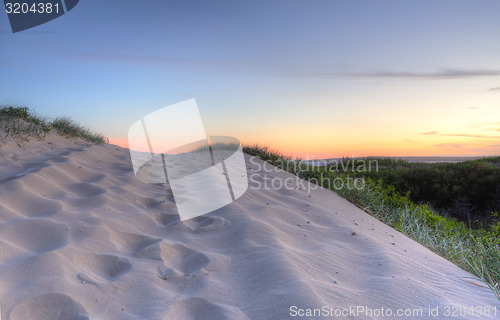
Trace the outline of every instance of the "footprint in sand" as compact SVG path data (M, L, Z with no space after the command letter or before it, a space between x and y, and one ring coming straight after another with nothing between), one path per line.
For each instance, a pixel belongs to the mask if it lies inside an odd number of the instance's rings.
M165 227L170 226L178 222L180 222L180 218L178 214L173 214L161 213L153 216L153 221L160 226Z
M98 195L106 193L106 189L96 186L91 183L76 183L67 187L66 190L72 193L77 196L82 197L89 197Z
M82 284L86 284L98 286L98 281L95 279L83 273L78 273L77 277L78 281Z
M75 208L93 209L101 207L106 205L106 200L103 195L94 195L96 196L81 197L77 197L73 199L70 199L66 200L66 203L71 206Z
M95 183L100 181L106 177L106 175L100 173L96 173L94 169L87 169L86 167L78 166L75 168L75 163L70 163L66 164L60 164L58 168L64 173L73 179L73 181L77 181L85 183Z
M146 208L157 208L164 202L153 198L138 198L137 200L136 198L136 203L140 206Z
M159 244L161 258L166 266L178 271L184 274L192 274L197 272L209 264L209 260L207 256L193 249L192 249L181 243L171 243L163 242Z
M146 247L137 253L137 257L160 261L163 262L158 268L160 273L160 277L172 274L182 275L185 274L195 274L208 265L210 261L209 258L200 252L188 247L180 242L169 242L163 241L161 243Z
M109 236L111 240L119 250L134 253L152 245L153 244L161 241L163 239L149 237L149 236L131 233L113 233Z
M101 279L102 281L111 282L115 281L131 269L131 265L128 259L112 255L102 254L79 253L74 256L73 260L75 264L82 267L82 274L89 274L92 279Z
M85 183L77 183L70 185L64 188L73 196L65 202L74 207L81 208L96 208L105 205L105 197L103 196L107 191L106 189L96 186L91 183L83 182Z
M87 313L81 305L68 296L60 293L50 293L31 298L23 301L16 306L10 313L9 318L11 320L89 320Z
M206 216L201 216L191 219L184 221L184 224L188 227L189 231L196 233L201 232L216 231L226 227L229 223L227 220L219 216L210 216L204 215Z

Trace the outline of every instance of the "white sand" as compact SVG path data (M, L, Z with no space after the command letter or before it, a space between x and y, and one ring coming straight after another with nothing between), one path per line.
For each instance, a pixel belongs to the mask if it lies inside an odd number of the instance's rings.
M402 309L422 309L422 316L372 316L362 313L339 317L315 317L335 319L500 319L500 306L493 294L476 280L468 279L471 275L375 219L329 190L296 190L294 177L286 173L266 172L257 168L263 163L247 156L250 189L238 201L207 215L180 223L171 194L161 185L146 185L133 176L128 150L112 145L88 146L50 135L44 142L32 141L21 148L11 141L2 146L0 160L0 296L1 318L13 320L106 319L302 319L293 316L295 308L320 308L324 306L343 309L367 306L374 312ZM497 315L474 317L469 315L445 316L446 308L497 306ZM289 187L278 190L255 189L265 176L278 178ZM428 314L428 307L439 308L439 318Z

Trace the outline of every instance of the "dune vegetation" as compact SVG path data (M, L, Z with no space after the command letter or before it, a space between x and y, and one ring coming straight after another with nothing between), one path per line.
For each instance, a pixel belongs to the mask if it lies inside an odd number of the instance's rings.
M371 158L370 161L379 161L376 170L367 170L361 160L356 162L344 157L342 164L334 167L330 165L314 166L292 158L268 147L255 144L244 146L244 152L266 161L303 179L334 191L366 212L476 276L500 299L500 223L498 219L499 202L500 178L500 157L452 164L413 164L402 160L380 159ZM459 204L468 203L467 212ZM456 213L457 208L463 210ZM363 166L364 170L357 170Z
M93 133L88 129L78 124L71 119L66 117L59 117L51 120L37 114L26 107L12 106L4 106L0 108L0 128L4 134L0 138L12 137L17 139L28 140L31 138L44 138L52 129L64 136L78 138L97 144L104 143L105 140L103 134Z
M403 160L381 159L376 159L379 169L375 170L358 172L355 175L382 181L384 189L393 186L398 193L407 195L409 199L416 203L428 203L442 215L450 216L466 223L468 227L476 229L483 228L500 228L500 186L500 157L494 157L456 163L412 163ZM365 159L343 159L350 162L350 166L356 168L358 162L364 163Z

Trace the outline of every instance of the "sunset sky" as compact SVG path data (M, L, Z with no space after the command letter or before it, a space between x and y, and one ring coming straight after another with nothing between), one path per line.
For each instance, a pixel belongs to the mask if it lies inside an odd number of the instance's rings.
M48 117L67 116L109 137L112 143L127 146L127 133L130 126L141 117L163 107L191 98L196 99L207 134L235 136L245 143L267 144L285 153L306 158L350 156L500 155L500 0L454 0L342 1L328 0L240 1L82 0L72 11L53 21L32 29L12 34L6 12L0 13L0 104L27 106Z

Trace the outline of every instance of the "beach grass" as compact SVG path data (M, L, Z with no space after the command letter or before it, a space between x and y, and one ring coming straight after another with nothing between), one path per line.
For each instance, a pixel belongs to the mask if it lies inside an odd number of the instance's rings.
M5 133L4 138L11 137L27 141L31 138L44 138L49 131L54 130L61 135L71 137L81 138L89 142L99 144L105 142L104 135L92 132L88 129L78 124L69 118L65 117L60 117L50 121L47 117L40 116L33 111L26 107L18 106L0 106L0 127Z
M71 119L66 117L59 117L51 122L53 128L57 130L60 134L72 137L78 137L83 139L97 144L104 143L104 138L102 134L93 133L88 129L78 124Z

